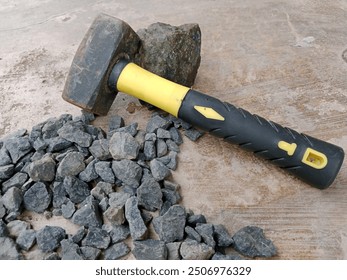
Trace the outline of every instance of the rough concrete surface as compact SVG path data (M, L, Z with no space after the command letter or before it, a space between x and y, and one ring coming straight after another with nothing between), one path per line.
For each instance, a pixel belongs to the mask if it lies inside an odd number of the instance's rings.
M50 117L59 116L64 113L79 114L80 110L62 100L61 96L65 79L75 52L86 31L97 14L104 12L127 21L136 31L158 21L176 25L188 23L199 23L202 34L201 64L194 88L210 94L274 121L310 135L339 145L347 151L347 54L347 36L345 23L347 19L347 2L340 0L335 1L299 0L266 1L250 0L190 1L176 0L168 1L112 0L12 1L0 0L0 138L20 128L29 128ZM211 223L225 225L232 235L246 225L260 226L277 247L279 259L347 259L347 179L345 162L333 186L323 191L312 188L248 153L206 134L196 142L186 141L181 147L177 169L173 174L173 180L181 185L181 192L184 206L192 209L196 213L203 213ZM119 94L107 117L97 118L94 124L106 127L109 117L116 114L123 116L127 124L137 120L142 129L151 113L135 99ZM31 222L37 231L47 224L59 225L64 219L50 220L33 215ZM66 232L72 233L78 230L71 226Z

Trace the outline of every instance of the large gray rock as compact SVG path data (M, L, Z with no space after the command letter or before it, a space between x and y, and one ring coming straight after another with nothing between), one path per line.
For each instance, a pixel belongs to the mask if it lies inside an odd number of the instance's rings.
M37 231L36 238L37 244L39 249L43 252L51 252L58 248L60 246L60 242L65 238L66 234L65 229L62 228L57 226L45 226L45 227Z
M214 249L216 244L215 240L214 239L214 226L211 224L203 224L195 226L195 229L200 235L205 243Z
M66 192L69 196L70 200L75 203L79 203L86 199L90 194L90 190L88 184L74 176L66 176L64 180L63 185Z
M6 180L10 178L13 174L15 170L14 165L12 164L8 164L10 165L0 166L0 181Z
M35 244L36 240L36 234L35 230L29 229L30 230L26 230L20 233L16 240L16 242L20 248L21 248L27 251Z
M154 159L150 161L150 169L153 176L156 181L160 181L163 180L171 174L170 169L160 161L158 159Z
M95 140L89 148L90 153L94 156L94 158L101 160L107 160L111 158L111 155L109 149L109 140L107 139L101 139L99 140Z
M89 147L92 143L93 140L91 135L87 133L83 130L82 126L71 123L68 123L58 130L58 135L64 139L77 144L82 147Z
M140 186L137 190L137 196L139 203L139 205L150 211L155 211L161 208L163 202L162 199L162 195L161 188L158 182L155 181L153 177L147 176Z
M144 222L139 209L138 208L138 199L135 197L131 197L126 201L125 208L125 217L129 224L130 232L131 236L133 240L141 240L145 238L147 234L147 228Z
M90 227L88 230L86 237L82 240L82 244L83 246L87 246L94 247L100 249L105 249L109 246L111 239L109 235L106 230L103 229L98 227Z
M14 174L10 179L2 183L2 192L6 192L9 189L13 187L21 188L27 180L28 179L28 175L27 174L22 172L17 172L19 173Z
M234 242L234 248L243 255L253 258L254 257L271 257L277 254L276 249L274 245L271 240L265 238L263 231L261 228L254 226L248 226L241 229L232 237Z
M21 158L27 154L33 149L30 143L29 138L30 137L12 137L14 138L7 139L5 142L4 146L7 150L12 160L12 163L16 164Z
M109 147L110 152L112 156L115 160L128 159L136 159L138 155L140 146L133 136L128 133L124 132L115 132L112 136L110 140Z
M47 188L45 184L41 182L37 182L28 189L25 193L23 197L23 199L24 207L28 210L33 211L38 213L42 213L47 209L51 202L52 197L50 189Z
M234 241L233 240L231 236L228 232L225 226L218 224L220 225L214 225L214 235L216 242L219 247L228 247L233 244Z
M125 185L133 186L134 187L138 187L139 185L140 180L142 176L142 168L136 163L128 159L124 159L119 161L114 160L112 164L112 168L114 173L116 177L122 181Z
M100 176L96 173L95 168L95 164L99 161L96 159L90 162L83 171L79 173L79 178L85 182L90 182L98 178Z
M95 171L100 177L103 181L109 183L114 184L115 182L115 177L113 172L111 168L111 162L107 161L98 161L100 162L95 163Z
M31 163L29 166L28 173L30 177L33 181L45 181L49 182L54 180L56 171L56 164L53 158L49 156L44 156L44 157Z
M72 218L72 222L79 225L87 227L101 227L102 225L102 218L100 214L97 201L92 199L91 201L86 204L85 204L75 212Z
M165 242L157 240L149 239L148 240L138 241L134 241L134 248L132 251L133 254L137 260L166 260L167 258L167 249L165 243Z
M2 166L7 165L12 163L12 161L8 153L6 148L4 147L0 149L0 166Z
M163 23L154 23L146 29L142 29L137 32L141 40L141 46L139 54L141 66L150 71L170 80L189 87L193 85L200 64L201 36L201 32L199 26L196 24L187 24L179 26L173 26Z
M124 240L128 238L130 234L130 230L128 225L111 225L106 228L111 238L111 243L117 243Z
M180 241L184 238L184 234L186 219L186 212L183 206L175 205L170 207L168 211L162 216L156 217L153 221L154 228L156 232L159 236L161 241L168 242Z

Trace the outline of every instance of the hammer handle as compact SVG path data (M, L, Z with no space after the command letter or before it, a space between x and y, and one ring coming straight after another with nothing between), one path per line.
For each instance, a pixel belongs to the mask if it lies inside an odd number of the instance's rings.
M167 80L147 71L132 63L122 61L117 63L112 72L109 81L115 89L134 96L163 110L195 126L227 141L238 145L243 149L248 150L287 171L316 188L323 189L331 185L336 177L344 159L344 150L337 146L281 126L256 115L210 96L177 84Z

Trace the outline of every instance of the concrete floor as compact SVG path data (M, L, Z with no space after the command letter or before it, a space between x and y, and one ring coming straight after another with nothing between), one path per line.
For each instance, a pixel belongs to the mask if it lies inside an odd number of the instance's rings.
M202 31L202 61L194 88L220 98L273 121L338 145L347 150L347 55L343 54L347 47L347 2L342 0L333 1L303 0L284 1L234 0L190 0L153 1L130 0L122 1L108 0L14 1L0 0L0 137L21 128L29 129L34 125L49 118L64 113L79 114L79 109L63 101L61 95L67 73L76 49L96 14L104 12L125 20L136 30L158 21L176 25L193 22L198 23ZM256 225L264 228L266 236L273 240L278 249L278 259L347 259L347 175L345 162L335 182L329 189L322 191L312 188L263 161L231 145L207 135L196 143L186 140L179 155L179 168L173 175L175 181L181 184L184 205L198 213L204 213L212 223L223 223L232 234L243 226ZM137 101L121 94L108 115L121 114L128 122L137 120L143 126L150 114L146 109L136 105L135 113L130 113L126 110L128 105ZM96 124L106 125L108 117L97 118ZM47 221L35 216L38 227Z

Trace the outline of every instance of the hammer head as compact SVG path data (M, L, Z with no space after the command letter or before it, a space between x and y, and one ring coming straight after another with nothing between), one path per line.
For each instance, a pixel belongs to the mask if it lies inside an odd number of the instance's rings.
M71 66L62 95L63 99L87 111L100 115L106 115L110 108L116 96L116 92L112 92L108 87L107 82L111 71L116 62L121 58L134 59L140 45L140 40L138 36L132 28L128 24L121 20L101 13L94 21L82 41L76 53Z

